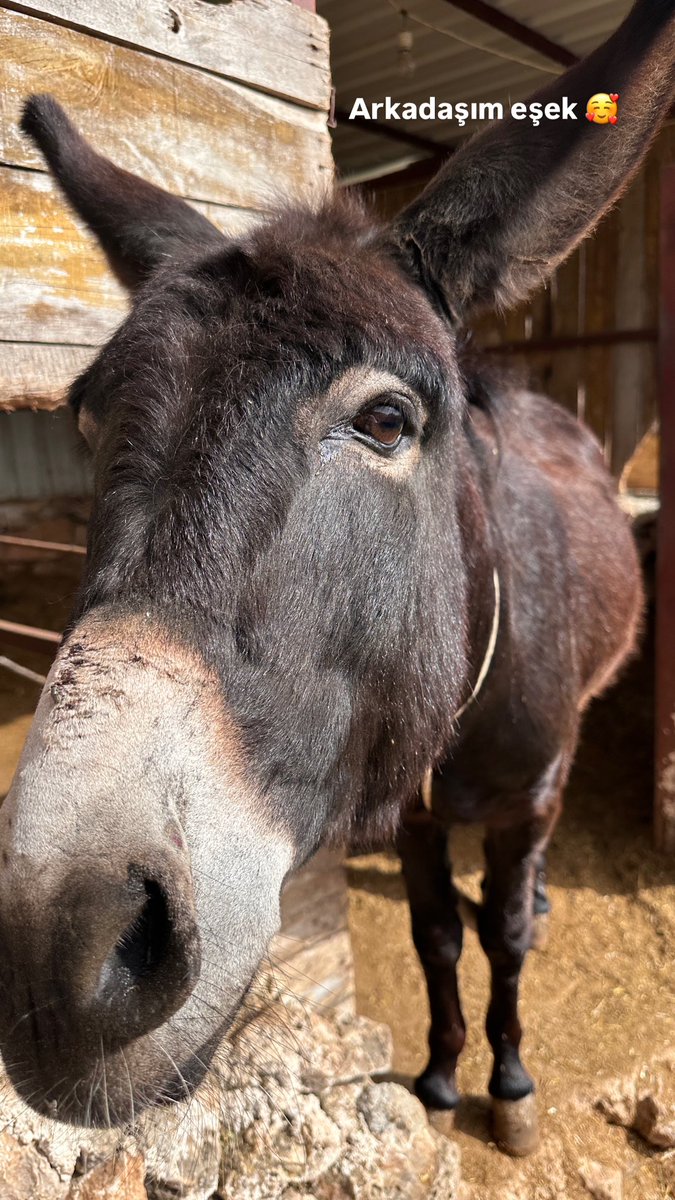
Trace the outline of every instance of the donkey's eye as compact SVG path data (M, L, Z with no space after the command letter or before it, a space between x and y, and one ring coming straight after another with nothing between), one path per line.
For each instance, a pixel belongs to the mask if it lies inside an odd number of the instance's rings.
M394 449L400 442L407 422L406 416L401 408L394 404L386 403L379 403L360 413L353 421L353 428L357 433L387 449Z

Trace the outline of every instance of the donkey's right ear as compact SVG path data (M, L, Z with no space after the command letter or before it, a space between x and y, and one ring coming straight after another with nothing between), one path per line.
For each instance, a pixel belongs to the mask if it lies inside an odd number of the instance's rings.
M21 127L37 144L68 201L97 237L115 274L126 287L133 290L161 263L223 244L224 237L212 224L181 199L114 165L111 161L95 152L74 126L60 105L49 94L29 97L23 111Z
M401 265L423 287L452 322L461 323L476 310L510 307L528 296L599 222L633 177L669 110L675 86L675 0L637 0L619 30L591 54L532 97L527 107L481 132L448 160L428 186L394 221L385 239ZM599 125L587 119L587 101L604 89L619 102L618 123ZM528 120L527 112L537 114L538 126Z

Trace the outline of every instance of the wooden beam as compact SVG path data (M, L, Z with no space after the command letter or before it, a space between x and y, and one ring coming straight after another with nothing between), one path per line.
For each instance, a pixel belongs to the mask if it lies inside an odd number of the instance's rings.
M7 657L0 655L0 667L41 686L46 682L46 676L39 674Z
M336 121L340 124L353 127L378 136L409 145L427 154L444 157L453 152L454 146L444 144L410 131L377 121L358 116L350 117L349 110L337 106L334 113Z
M675 165L664 168L661 184L660 285L660 319L659 372L661 451L660 494L661 502L658 524L656 599L656 754L655 839L659 849L675 855L675 408L672 401L675 390Z
M480 347L483 352L497 354L522 354L555 352L595 346L608 346L641 343L656 343L658 336L656 329L646 328L634 330L610 330L570 336L555 336L543 339L524 339L489 345Z
M445 2L497 30L564 67L569 67L579 61L578 57L571 51L484 0L445 0Z
M363 191L377 194L399 188L418 185L421 192L431 179L444 161L446 156L442 155L417 160L400 170L381 175L353 186Z

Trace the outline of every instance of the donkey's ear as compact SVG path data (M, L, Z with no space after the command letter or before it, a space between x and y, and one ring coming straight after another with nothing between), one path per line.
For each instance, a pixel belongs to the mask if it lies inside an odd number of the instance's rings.
M644 157L657 130L668 113L675 83L675 0L638 0L622 25L604 45L531 98L528 104L539 102L544 118L536 128L529 119L506 118L470 141L444 165L425 191L398 216L390 232L398 260L430 293L452 319L459 322L475 309L512 306L540 284L594 226L625 188ZM618 123L598 125L585 118L589 97L604 91L618 94ZM561 120L546 118L546 106L558 104Z
M124 285L133 290L161 263L188 252L223 244L223 236L212 224L182 200L122 169L94 151L73 125L60 105L49 94L29 97L22 112L21 128L36 142L67 199L96 235L115 273Z

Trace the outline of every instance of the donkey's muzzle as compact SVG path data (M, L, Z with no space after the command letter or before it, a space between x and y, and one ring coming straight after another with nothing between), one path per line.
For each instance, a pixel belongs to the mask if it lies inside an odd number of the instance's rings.
M139 854L115 870L107 863L80 864L54 892L49 890L44 872L35 874L24 861L16 872L10 909L3 911L0 923L0 1043L11 1075L15 1061L17 1077L28 1074L47 1104L65 1094L64 1079L71 1087L77 1078L95 1077L97 1065L163 1025L185 1002L195 987L200 972L200 940L196 923L189 868L171 846L166 853Z

